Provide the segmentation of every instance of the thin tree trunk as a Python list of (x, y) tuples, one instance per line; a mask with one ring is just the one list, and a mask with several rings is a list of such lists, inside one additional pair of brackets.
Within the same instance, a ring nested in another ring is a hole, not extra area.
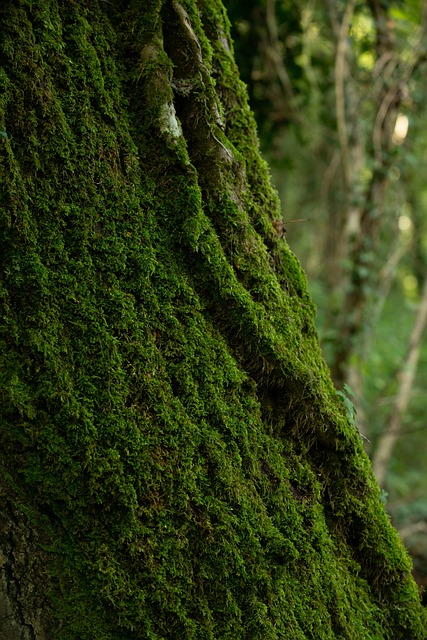
[(421, 298), (409, 342), (408, 350), (397, 377), (400, 383), (392, 413), (389, 423), (385, 431), (379, 439), (373, 460), (373, 469), (380, 486), (384, 485), (387, 471), (395, 445), (399, 437), (404, 437), (402, 430), (402, 422), (411, 397), (411, 392), (415, 379), (421, 348), (421, 344), (427, 321), (427, 281), (425, 281), (423, 287)]

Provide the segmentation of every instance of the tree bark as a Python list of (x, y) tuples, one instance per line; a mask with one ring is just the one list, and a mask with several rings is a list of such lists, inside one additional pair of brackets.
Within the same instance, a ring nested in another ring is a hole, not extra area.
[(42, 548), (47, 543), (46, 536), (36, 529), (31, 521), (19, 507), (19, 501), (7, 486), (0, 486), (0, 640), (43, 640), (52, 637), (49, 632), (52, 624), (52, 607), (48, 595), (51, 580), (46, 570), (48, 554)]
[(1, 266), (0, 468), (2, 472), (1, 603), (3, 637), (35, 640), (244, 639), (310, 638), (424, 638), (424, 613), (410, 572), (411, 564), (382, 507), (379, 491), (357, 432), (346, 419), (318, 347), (313, 307), (300, 266), (272, 223), (280, 217), (278, 201), (260, 155), (253, 118), (234, 62), (225, 9), (218, 0), (20, 1), (2, 3), (0, 36)]

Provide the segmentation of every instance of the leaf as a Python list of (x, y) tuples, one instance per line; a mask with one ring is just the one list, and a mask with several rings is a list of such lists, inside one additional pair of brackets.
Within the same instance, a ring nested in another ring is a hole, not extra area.
[(336, 391), (336, 394), (342, 399), (345, 409), (347, 417), (351, 424), (355, 425), (356, 414), (357, 412), (355, 407), (350, 397), (354, 397), (354, 393), (352, 389), (348, 385), (344, 383), (343, 390)]

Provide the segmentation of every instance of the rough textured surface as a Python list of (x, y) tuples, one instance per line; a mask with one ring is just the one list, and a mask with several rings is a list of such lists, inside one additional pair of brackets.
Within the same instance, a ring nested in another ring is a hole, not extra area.
[[(131, 1), (15, 0), (0, 7), (0, 172), (1, 429), (0, 458), (5, 483), (24, 506), (32, 543), (46, 558), (47, 575), (35, 573), (36, 589), (48, 595), (49, 606), (40, 601), (35, 607), (55, 614), (47, 633), (37, 626), (41, 611), (21, 621), (7, 587), (1, 606), (17, 638), (68, 640), (200, 639), (424, 639), (425, 617), (410, 572), (410, 563), (386, 515), (357, 431), (346, 419), (319, 352), (313, 321), (314, 311), (299, 264), (272, 225), (280, 210), (259, 152), (254, 123), (234, 64), (224, 9), (218, 0), (135, 0)], [(12, 561), (6, 535), (1, 540), (3, 570)], [(8, 519), (16, 540), (24, 522)], [(48, 532), (49, 544), (37, 542), (42, 530)]]
[[(46, 569), (49, 554), (42, 549), (47, 543), (46, 535), (40, 535), (28, 517), (22, 510), (18, 497), (0, 483), (0, 640), (43, 640), (50, 637), (50, 626), (52, 622), (52, 605), (48, 597), (47, 591), (49, 580)], [(39, 523), (38, 529), (42, 529)]]

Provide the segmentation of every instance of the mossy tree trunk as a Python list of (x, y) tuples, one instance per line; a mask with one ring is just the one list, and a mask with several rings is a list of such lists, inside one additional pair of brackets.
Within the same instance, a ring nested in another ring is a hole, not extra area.
[(424, 618), (407, 556), (387, 518), (357, 431), (346, 418), (318, 349), (313, 310), (301, 269), (273, 222), (279, 217), (278, 203), (259, 152), (253, 119), (235, 66), (224, 8), (218, 0), (39, 0), (6, 0), (0, 7), (1, 285), (1, 426), (0, 637), (10, 640), (263, 639), (424, 639)]

